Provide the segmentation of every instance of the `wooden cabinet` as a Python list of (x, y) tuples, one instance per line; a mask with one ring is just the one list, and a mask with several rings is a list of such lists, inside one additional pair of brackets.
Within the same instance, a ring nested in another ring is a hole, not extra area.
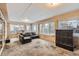
[(56, 30), (56, 46), (58, 46), (69, 50), (72, 51), (74, 50), (74, 45), (73, 41), (74, 43), (73, 38), (73, 30)]

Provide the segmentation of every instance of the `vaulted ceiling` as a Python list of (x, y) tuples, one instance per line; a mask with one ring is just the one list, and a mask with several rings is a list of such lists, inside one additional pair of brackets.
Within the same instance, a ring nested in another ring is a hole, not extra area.
[(45, 19), (53, 16), (61, 14), (72, 11), (78, 9), (79, 9), (79, 4), (77, 3), (66, 3), (60, 4), (56, 6), (50, 6), (46, 3), (31, 3), (33, 4), (29, 3), (7, 3), (8, 17), (10, 21), (22, 21), (26, 22), (24, 21), (29, 22), (35, 22), (36, 21)]

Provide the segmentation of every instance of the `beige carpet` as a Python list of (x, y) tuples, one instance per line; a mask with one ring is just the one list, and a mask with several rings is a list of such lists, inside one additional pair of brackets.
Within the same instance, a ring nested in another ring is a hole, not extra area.
[(77, 50), (73, 52), (66, 50), (62, 48), (56, 47), (54, 43), (43, 40), (39, 39), (34, 39), (31, 43), (23, 44), (23, 45), (18, 42), (13, 43), (8, 46), (6, 46), (8, 47), (4, 49), (2, 56), (75, 56), (79, 55), (79, 50)]

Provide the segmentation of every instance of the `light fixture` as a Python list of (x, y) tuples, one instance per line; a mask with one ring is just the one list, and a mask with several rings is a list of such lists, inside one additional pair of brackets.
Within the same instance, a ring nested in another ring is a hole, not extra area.
[(24, 19), (24, 20), (21, 21), (23, 22), (32, 22), (28, 19)]
[(53, 7), (59, 5), (59, 3), (49, 3), (47, 4), (49, 7)]

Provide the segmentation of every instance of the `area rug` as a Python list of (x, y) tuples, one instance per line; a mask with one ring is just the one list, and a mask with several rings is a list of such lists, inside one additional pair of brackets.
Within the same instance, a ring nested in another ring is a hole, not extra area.
[(33, 40), (32, 41), (32, 42), (24, 44), (20, 44), (20, 42), (16, 42), (9, 45), (8, 44), (8, 48), (5, 48), (2, 54), (2, 56), (75, 56), (79, 55), (78, 51), (79, 53), (79, 50), (72, 52), (62, 48), (58, 47), (55, 46), (55, 43), (47, 41), (40, 39), (35, 39)]

